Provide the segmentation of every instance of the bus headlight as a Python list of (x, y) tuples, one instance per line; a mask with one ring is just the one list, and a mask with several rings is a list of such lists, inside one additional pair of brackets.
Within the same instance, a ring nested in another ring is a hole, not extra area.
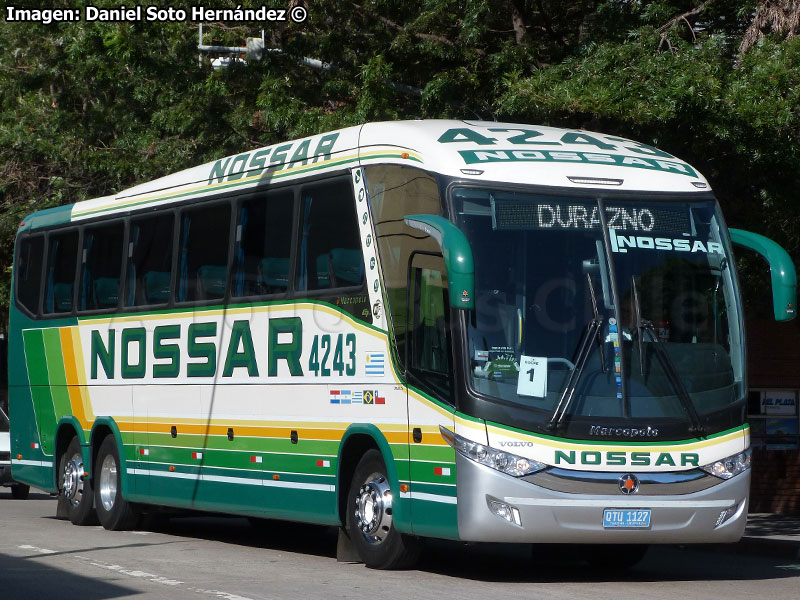
[(752, 450), (748, 448), (747, 450), (701, 467), (701, 469), (713, 475), (722, 479), (729, 479), (749, 469), (751, 464), (751, 458)]
[(519, 477), (531, 474), (544, 469), (547, 465), (540, 462), (503, 451), (469, 440), (452, 432), (444, 427), (440, 426), (441, 434), (444, 440), (458, 452), (467, 458), (482, 465), (488, 466), (511, 476)]

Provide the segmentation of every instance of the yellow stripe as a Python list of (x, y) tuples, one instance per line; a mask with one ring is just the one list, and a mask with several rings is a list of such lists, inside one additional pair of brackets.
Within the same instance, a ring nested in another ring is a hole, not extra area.
[(95, 418), (88, 397), (88, 391), (85, 387), (83, 366), (84, 366), (77, 327), (66, 327), (60, 329), (61, 344), (70, 401), (73, 415), (84, 429), (89, 429)]
[(571, 443), (566, 440), (555, 440), (504, 430), (496, 427), (488, 426), (489, 434), (508, 437), (523, 441), (531, 442), (535, 444), (563, 450), (585, 450), (598, 449), (604, 451), (635, 452), (683, 452), (702, 449), (722, 444), (740, 438), (744, 439), (747, 429), (734, 432), (721, 437), (682, 444), (662, 445), (619, 445), (599, 443), (593, 444), (580, 443), (582, 444)]
[[(105, 212), (121, 209), (131, 205), (143, 203), (155, 202), (179, 195), (190, 195), (194, 193), (206, 193), (214, 191), (218, 187), (230, 185), (231, 181), (223, 181), (213, 184), (207, 184), (186, 188), (191, 182), (177, 186), (167, 191), (150, 195), (128, 197), (124, 200), (103, 205), (88, 207), (81, 209), (73, 209), (72, 215), (73, 219), (90, 213)], [(318, 164), (302, 165), (280, 169), (273, 169), (271, 174), (280, 173), (282, 177), (301, 174), (305, 171), (317, 170), (328, 162), (353, 161), (384, 155), (388, 153), (397, 153), (399, 158), (401, 153), (407, 153), (409, 157), (424, 163), (422, 155), (415, 151), (405, 148), (394, 146), (384, 146), (383, 149), (366, 152), (359, 152), (357, 148), (354, 155), (351, 150), (343, 150), (339, 152), (352, 152), (339, 157), (337, 153), (333, 153), (330, 158)], [(269, 168), (264, 172), (244, 177), (237, 181), (241, 184), (249, 182), (253, 183), (262, 178)], [(331, 165), (332, 169), (343, 165)]]
[(294, 308), (324, 312), (339, 318), (350, 319), (350, 326), (376, 337), (385, 337), (382, 333), (359, 323), (332, 307), (322, 304), (303, 302), (289, 302), (281, 305), (238, 307), (210, 310), (199, 313), (186, 311), (157, 314), (149, 314), (115, 315), (107, 318), (97, 319), (85, 319), (80, 321), (80, 325), (101, 325), (105, 324), (173, 320), (183, 318), (196, 318), (197, 314), (210, 317), (245, 315), (250, 315), (254, 313), (264, 313), (286, 311)]
[[(296, 431), (300, 440), (325, 440), (340, 441), (349, 424), (299, 423), (277, 427), (266, 422), (262, 425), (254, 425), (252, 421), (226, 421), (222, 424), (208, 424), (199, 419), (188, 419), (180, 418), (168, 422), (158, 421), (127, 421), (119, 419), (114, 419), (121, 432), (132, 433), (170, 434), (172, 425), (176, 427), (179, 435), (197, 435), (226, 436), (229, 427), (233, 427), (236, 436), (261, 438), (290, 439), (292, 431)], [(385, 428), (378, 426), (389, 443), (407, 443), (407, 429)]]
[[(367, 152), (361, 152), (358, 157), (362, 160), (366, 160), (376, 156), (381, 157), (389, 152), (405, 153), (409, 154), (409, 158), (413, 158), (421, 162), (424, 162), (423, 156), (417, 152), (407, 148), (394, 146), (384, 146), (380, 149)], [(398, 158), (402, 158), (399, 155)]]
[[(100, 211), (110, 211), (120, 209), (130, 205), (161, 200), (180, 194), (181, 195), (191, 194), (197, 192), (210, 192), (219, 187), (231, 185), (231, 181), (223, 181), (213, 184), (205, 184), (189, 188), (177, 186), (168, 191), (147, 196), (133, 196), (121, 201), (101, 206), (88, 207), (81, 210), (73, 210), (72, 218), (78, 217), (88, 213), (94, 213)], [(261, 173), (244, 177), (236, 181), (241, 185), (248, 181), (254, 183), (266, 174), (271, 175), (279, 172), (282, 176), (287, 175), (298, 174), (308, 170), (317, 170), (328, 162), (355, 161), (359, 158), (357, 153), (341, 156), (331, 155), (331, 158), (318, 164), (302, 165), (280, 169), (274, 169), (268, 174), (269, 168)], [(334, 168), (342, 165), (330, 165)], [(192, 185), (190, 182), (182, 185)], [(341, 152), (348, 152), (348, 149)]]

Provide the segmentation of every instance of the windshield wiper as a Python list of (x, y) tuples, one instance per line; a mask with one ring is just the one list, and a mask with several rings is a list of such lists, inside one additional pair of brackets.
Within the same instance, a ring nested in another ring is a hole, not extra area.
[(587, 325), (579, 344), (579, 348), (575, 363), (575, 367), (571, 372), (564, 390), (547, 426), (548, 431), (560, 427), (574, 396), (578, 384), (594, 342), (597, 342), (601, 356), (601, 370), (605, 372), (606, 366), (602, 340), (600, 334), (600, 329), (604, 319), (599, 313), (595, 292), (590, 274), (587, 273), (587, 279), (594, 316)]
[(632, 296), (634, 307), (635, 324), (637, 332), (640, 370), (640, 374), (644, 376), (643, 334), (647, 332), (652, 340), (656, 356), (661, 364), (669, 382), (675, 390), (679, 400), (687, 414), (690, 424), (689, 433), (703, 436), (705, 431), (692, 399), (679, 375), (674, 363), (664, 348), (662, 342), (658, 337), (652, 322), (642, 316), (639, 301), (635, 277), (632, 276)]

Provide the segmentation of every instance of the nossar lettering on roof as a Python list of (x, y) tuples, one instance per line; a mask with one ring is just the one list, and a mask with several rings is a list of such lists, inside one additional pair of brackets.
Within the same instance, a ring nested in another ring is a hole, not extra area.
[(220, 191), (315, 175), (325, 170), (351, 168), (361, 164), (389, 162), (420, 166), (428, 170), (456, 177), (479, 177), (468, 172), (477, 168), (483, 173), (481, 179), (569, 187), (583, 187), (567, 180), (567, 176), (622, 177), (628, 189), (663, 191), (697, 191), (692, 182), (707, 188), (707, 182), (694, 168), (670, 154), (652, 146), (620, 137), (587, 131), (562, 129), (535, 125), (447, 120), (370, 123), (236, 154), (130, 188), (114, 196), (85, 201), (74, 205), (71, 216), (73, 220), (207, 195)]

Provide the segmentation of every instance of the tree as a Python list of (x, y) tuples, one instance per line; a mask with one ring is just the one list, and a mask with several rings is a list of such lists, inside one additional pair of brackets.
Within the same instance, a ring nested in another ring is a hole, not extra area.
[[(308, 3), (308, 18), (304, 23), (205, 23), (204, 43), (237, 46), (264, 29), (268, 48), (279, 49), (263, 59), (214, 71), (207, 56), (198, 64), (196, 22), (116, 22), (41, 24), (0, 22), (0, 274), (0, 318), (5, 325), (13, 239), (20, 220), (34, 210), (113, 193), (140, 182), (242, 150), (370, 120), (428, 117), (484, 118), (597, 129), (654, 144), (695, 164), (710, 180), (732, 225), (746, 226), (776, 238), (796, 257), (800, 256), (800, 221), (794, 195), (798, 182), (800, 145), (798, 3), (788, 0), (436, 0), (401, 2), (382, 0), (318, 0)], [(298, 57), (325, 59), (333, 67), (324, 71), (303, 65)], [(58, 2), (53, 8), (84, 8), (88, 2)], [(236, 8), (235, 2), (218, 2), (216, 8)], [(92, 5), (117, 8), (117, 2), (104, 1)], [(266, 5), (285, 9), (285, 2), (272, 1)]]

